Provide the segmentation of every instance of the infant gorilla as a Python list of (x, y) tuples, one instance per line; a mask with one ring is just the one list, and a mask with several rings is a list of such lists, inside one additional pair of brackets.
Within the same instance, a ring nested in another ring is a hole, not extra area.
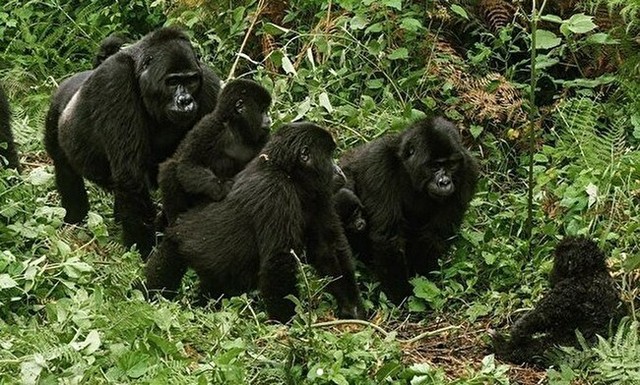
[(612, 320), (616, 325), (626, 313), (618, 292), (605, 264), (605, 256), (593, 241), (580, 237), (567, 237), (556, 247), (554, 265), (550, 275), (551, 289), (533, 309), (522, 317), (511, 327), (509, 339), (501, 334), (493, 334), (493, 345), (497, 357), (516, 363), (528, 363), (545, 365), (543, 354), (554, 345), (577, 346), (575, 330), (579, 330), (587, 340), (593, 340), (596, 334), (607, 335)]

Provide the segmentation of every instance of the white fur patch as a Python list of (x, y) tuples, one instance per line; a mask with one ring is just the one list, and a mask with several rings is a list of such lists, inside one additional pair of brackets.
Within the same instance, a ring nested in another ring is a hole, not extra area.
[(74, 113), (77, 105), (80, 99), (79, 95), (82, 88), (79, 88), (67, 104), (61, 114), (59, 118), (58, 125), (60, 127), (64, 125)]

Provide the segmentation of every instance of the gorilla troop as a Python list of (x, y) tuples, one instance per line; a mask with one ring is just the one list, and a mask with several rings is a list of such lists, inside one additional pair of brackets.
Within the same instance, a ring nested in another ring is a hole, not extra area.
[(53, 97), (46, 121), (45, 146), (55, 165), (56, 185), (66, 212), (65, 222), (77, 223), (85, 217), (89, 207), (83, 176), (114, 193), (114, 212), (116, 219), (122, 223), (124, 243), (127, 247), (135, 243), (145, 259), (155, 242), (155, 209), (149, 195), (149, 189), (157, 184), (157, 165), (173, 153), (180, 141), (199, 119), (214, 108), (219, 87), (219, 80), (214, 73), (199, 62), (186, 35), (180, 31), (172, 28), (163, 28), (146, 36), (135, 44), (121, 50), (109, 57), (94, 70), (79, 73), (62, 83)]
[(331, 161), (335, 143), (327, 131), (311, 123), (296, 123), (283, 127), (275, 133), (257, 158), (253, 159), (238, 175), (236, 181), (225, 200), (190, 210), (179, 216), (173, 225), (168, 227), (161, 245), (150, 257), (145, 270), (148, 289), (171, 296), (179, 286), (187, 267), (193, 268), (199, 276), (202, 295), (214, 298), (224, 295), (232, 296), (258, 288), (270, 316), (282, 322), (289, 320), (294, 314), (294, 304), (284, 297), (296, 293), (296, 275), (298, 268), (293, 251), (302, 256), (322, 274), (333, 278), (327, 287), (337, 300), (340, 315), (344, 317), (361, 317), (363, 313), (362, 303), (355, 280), (350, 249), (332, 203), (332, 179), (343, 172)]
[(347, 177), (347, 188), (351, 189), (362, 203), (368, 224), (367, 230), (361, 234), (349, 234), (352, 247), (366, 262), (372, 263), (386, 293), (395, 302), (399, 302), (412, 292), (408, 279), (417, 274), (423, 275), (437, 268), (437, 260), (447, 250), (450, 239), (458, 230), (469, 202), (473, 196), (478, 177), (478, 164), (462, 145), (458, 131), (452, 123), (441, 117), (420, 120), (401, 133), (384, 136), (345, 153), (340, 162)]

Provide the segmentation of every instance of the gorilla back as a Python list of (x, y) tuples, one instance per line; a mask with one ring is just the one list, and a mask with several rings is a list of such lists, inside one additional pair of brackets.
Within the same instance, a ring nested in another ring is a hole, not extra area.
[(156, 185), (157, 165), (174, 152), (181, 139), (203, 115), (213, 110), (219, 88), (219, 79), (198, 61), (189, 40), (181, 31), (171, 28), (163, 28), (146, 36), (135, 44), (116, 53), (107, 59), (94, 70), (78, 74), (63, 83), (53, 97), (46, 121), (45, 145), (54, 163), (56, 174), (56, 185), (67, 213), (64, 221), (71, 223), (79, 222), (85, 217), (89, 207), (83, 177), (115, 193), (115, 217), (122, 222), (124, 243), (129, 246), (135, 243), (145, 258), (154, 243), (154, 228), (155, 210), (149, 196), (149, 187)]
[(331, 183), (334, 173), (342, 174), (331, 159), (335, 144), (330, 134), (318, 126), (308, 123), (299, 123), (286, 126), (276, 132), (258, 157), (251, 161), (238, 177), (228, 196), (224, 200), (191, 210), (178, 217), (175, 223), (167, 229), (164, 240), (157, 251), (152, 254), (146, 266), (147, 288), (170, 294), (178, 288), (187, 267), (193, 268), (198, 274), (203, 294), (216, 298), (222, 295), (234, 295), (258, 288), (270, 316), (285, 323), (294, 313), (294, 304), (285, 297), (296, 292), (296, 279), (297, 265), (292, 249), (302, 256), (303, 250), (309, 262), (322, 274), (333, 278), (328, 288), (338, 302), (340, 315), (350, 317), (362, 316), (362, 305), (355, 279), (349, 247), (332, 204)]
[(412, 292), (408, 280), (416, 274), (424, 275), (436, 268), (438, 259), (448, 248), (449, 240), (458, 230), (469, 202), (473, 196), (478, 176), (478, 165), (471, 155), (462, 145), (458, 131), (451, 122), (439, 117), (418, 121), (401, 133), (384, 136), (346, 153), (340, 161), (348, 180), (347, 187), (353, 190), (362, 203), (368, 223), (366, 234), (352, 239), (352, 246), (366, 262), (371, 262), (385, 290), (391, 299), (397, 302)]

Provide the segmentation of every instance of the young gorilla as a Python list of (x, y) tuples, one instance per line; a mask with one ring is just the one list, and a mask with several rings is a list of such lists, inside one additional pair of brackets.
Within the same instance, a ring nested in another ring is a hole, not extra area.
[(233, 177), (246, 166), (249, 161), (257, 155), (269, 138), (270, 120), (267, 112), (271, 102), (271, 97), (267, 90), (254, 81), (240, 79), (232, 81), (223, 88), (219, 96), (219, 101), (213, 113), (207, 115), (189, 132), (176, 151), (173, 157), (166, 161), (160, 166), (159, 183), (162, 194), (163, 210), (168, 223), (172, 223), (178, 215), (199, 204), (222, 200), (228, 193), (233, 183)]
[(334, 195), (334, 205), (342, 223), (342, 225), (346, 234), (354, 236), (364, 232), (367, 224), (364, 214), (364, 207), (356, 195), (350, 190), (346, 188), (340, 188)]
[(16, 149), (10, 122), (11, 117), (8, 99), (2, 87), (0, 87), (0, 168), (6, 167), (20, 171), (20, 165), (17, 151)]
[(113, 192), (115, 197), (114, 210), (117, 219), (122, 223), (124, 243), (128, 247), (135, 243), (145, 259), (155, 242), (155, 208), (149, 196), (149, 187), (156, 187), (157, 165), (173, 153), (180, 141), (199, 119), (214, 108), (219, 87), (219, 80), (213, 72), (198, 62), (194, 51), (186, 35), (180, 31), (172, 28), (163, 28), (146, 36), (135, 44), (117, 52), (93, 70), (80, 73), (62, 83), (53, 97), (46, 121), (45, 140), (46, 148), (54, 163), (57, 189), (66, 212), (65, 222), (76, 223), (86, 217), (89, 207), (83, 176)]
[(119, 34), (113, 34), (102, 40), (99, 47), (98, 52), (94, 58), (93, 63), (93, 68), (95, 69), (109, 57), (117, 53), (121, 48), (125, 44), (129, 43), (129, 40), (123, 36)]
[(322, 274), (333, 278), (327, 289), (336, 297), (341, 317), (362, 317), (363, 309), (353, 270), (350, 249), (332, 205), (331, 184), (334, 173), (342, 173), (330, 157), (336, 145), (327, 131), (311, 123), (295, 123), (283, 127), (275, 133), (257, 158), (253, 159), (239, 175), (228, 196), (220, 202), (214, 202), (205, 207), (191, 210), (178, 217), (174, 225), (168, 227), (160, 247), (150, 257), (145, 268), (147, 289), (172, 296), (179, 286), (187, 267), (193, 268), (199, 276), (202, 293), (207, 297), (233, 296), (258, 288), (271, 318), (285, 322), (294, 315), (294, 304), (285, 297), (296, 292), (297, 264), (292, 251), (301, 256), (305, 250), (306, 260)]
[(411, 293), (410, 278), (416, 274), (423, 275), (437, 268), (437, 260), (447, 250), (450, 239), (458, 230), (469, 202), (473, 196), (478, 177), (478, 165), (469, 152), (462, 145), (458, 131), (452, 123), (441, 117), (420, 120), (401, 133), (384, 136), (348, 152), (341, 158), (341, 165), (347, 176), (347, 185), (362, 202), (369, 229), (362, 235), (350, 238), (351, 245), (363, 260), (373, 264), (374, 269), (390, 299), (397, 303)]
[(554, 265), (550, 275), (551, 289), (534, 308), (523, 316), (511, 327), (510, 338), (493, 333), (493, 344), (497, 357), (519, 364), (527, 362), (544, 366), (544, 352), (555, 345), (577, 346), (576, 329), (588, 340), (594, 341), (596, 334), (607, 335), (611, 323), (617, 324), (626, 313), (613, 280), (608, 271), (605, 261), (605, 256), (595, 243), (588, 239), (579, 237), (567, 237), (555, 249)]

